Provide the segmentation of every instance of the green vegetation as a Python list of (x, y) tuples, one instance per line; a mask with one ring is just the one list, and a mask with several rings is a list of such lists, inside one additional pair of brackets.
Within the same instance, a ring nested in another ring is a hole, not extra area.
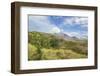
[(46, 33), (34, 32), (29, 32), (28, 35), (28, 39), (29, 37), (28, 41), (29, 45), (28, 43), (28, 60), (48, 60), (63, 59), (69, 59), (82, 58), (86, 58), (87, 56), (87, 40), (78, 40), (74, 41), (76, 40), (72, 41), (64, 40), (63, 38), (55, 37), (57, 36)]

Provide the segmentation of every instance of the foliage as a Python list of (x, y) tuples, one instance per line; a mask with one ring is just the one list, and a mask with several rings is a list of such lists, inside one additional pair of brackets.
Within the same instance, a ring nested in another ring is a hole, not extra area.
[(28, 59), (31, 60), (46, 60), (59, 59), (63, 59), (78, 58), (83, 58), (87, 57), (87, 40), (71, 41), (65, 40), (61, 38), (59, 38), (54, 35), (46, 33), (34, 32), (29, 32), (28, 35), (28, 44), (29, 42), (28, 48), (29, 52), (28, 50)]
[(83, 58), (87, 56), (85, 55), (79, 54), (75, 52), (74, 52), (71, 50), (57, 49), (42, 49), (43, 55), (42, 53), (42, 58), (40, 59), (45, 60), (49, 60), (62, 59), (70, 59), (75, 58), (73, 59), (78, 58)]
[(28, 47), (28, 60), (37, 60), (39, 57), (39, 55), (36, 50), (38, 49), (33, 45), (32, 46), (29, 42)]

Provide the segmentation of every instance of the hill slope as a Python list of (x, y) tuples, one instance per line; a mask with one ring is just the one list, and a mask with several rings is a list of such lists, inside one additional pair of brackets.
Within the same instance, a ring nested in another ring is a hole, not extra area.
[[(37, 32), (29, 32), (28, 35), (29, 51), (29, 55), (29, 60), (46, 60), (59, 59), (63, 59), (78, 58), (86, 58), (87, 56), (87, 40), (81, 40), (75, 39), (75, 37), (73, 38), (66, 35), (60, 34), (61, 35), (57, 34), (52, 34)], [(35, 51), (36, 53), (36, 57), (38, 58), (34, 58), (34, 56)], [(35, 48), (31, 49), (30, 48), (32, 48), (32, 46)], [(59, 55), (61, 56), (63, 57), (59, 57)], [(31, 54), (33, 54), (33, 55), (30, 55)], [(31, 44), (31, 47), (30, 46)]]

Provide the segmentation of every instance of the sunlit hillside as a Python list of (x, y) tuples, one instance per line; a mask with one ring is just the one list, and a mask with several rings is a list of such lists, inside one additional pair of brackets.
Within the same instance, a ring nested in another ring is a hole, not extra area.
[(88, 53), (87, 46), (87, 40), (85, 39), (77, 39), (73, 37), (74, 38), (68, 37), (63, 37), (63, 35), (52, 34), (39, 32), (29, 32), (28, 35), (28, 60), (48, 60), (63, 59), (74, 59), (83, 58), (87, 58), (87, 51)]

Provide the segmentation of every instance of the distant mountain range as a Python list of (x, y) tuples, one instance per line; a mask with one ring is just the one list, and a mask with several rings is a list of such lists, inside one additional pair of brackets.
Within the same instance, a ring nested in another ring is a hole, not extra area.
[(55, 37), (59, 39), (63, 39), (67, 41), (75, 41), (86, 40), (88, 39), (80, 38), (79, 38), (75, 36), (69, 36), (69, 35), (62, 32), (58, 33), (50, 33), (40, 32), (32, 31), (38, 33), (39, 33), (43, 35), (48, 37), (51, 36)]
[(78, 40), (80, 39), (75, 36), (72, 37), (67, 34), (61, 32), (59, 33), (55, 33), (54, 35), (59, 38), (66, 40), (72, 40), (70, 41), (74, 40)]

